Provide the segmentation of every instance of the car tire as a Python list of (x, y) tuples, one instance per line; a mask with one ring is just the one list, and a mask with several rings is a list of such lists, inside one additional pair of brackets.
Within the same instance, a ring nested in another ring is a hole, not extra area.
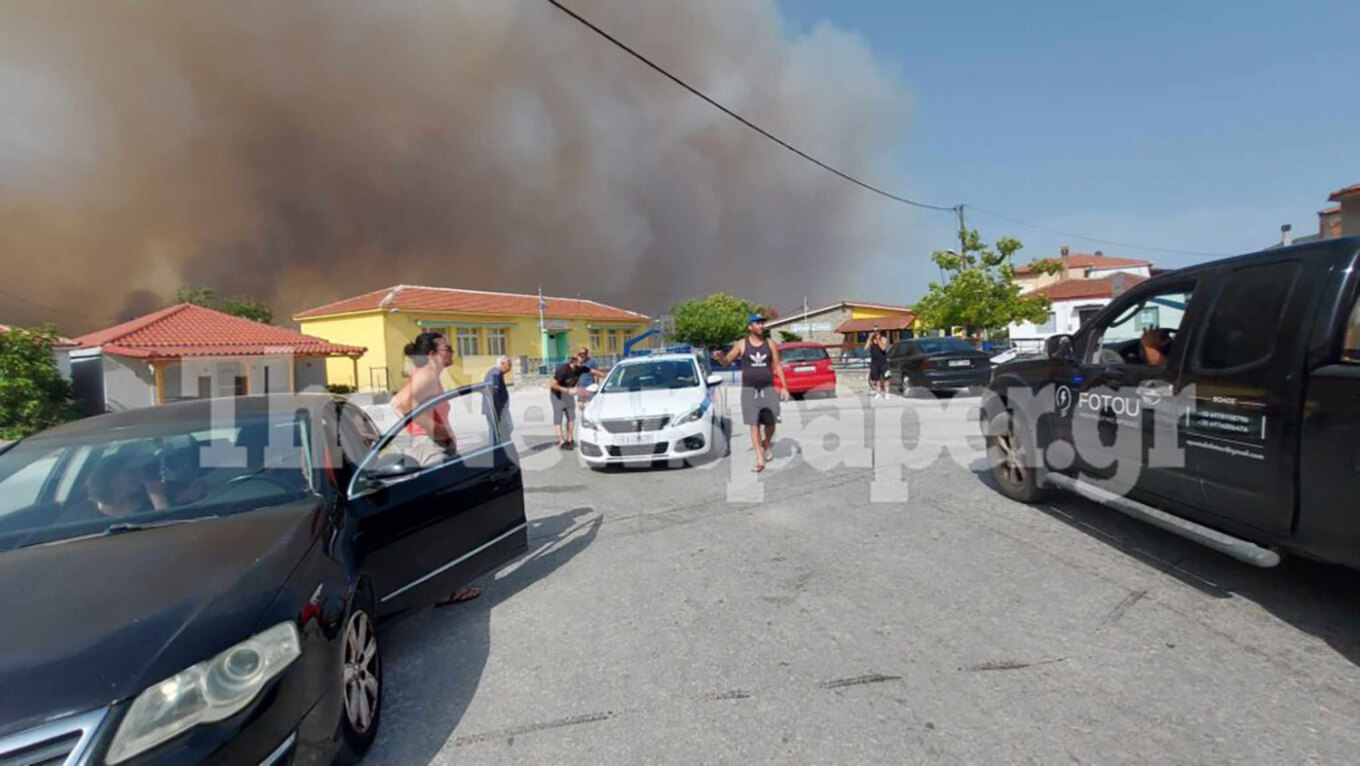
[(1038, 454), (1034, 430), (1023, 416), (1007, 410), (996, 415), (989, 422), (986, 435), (987, 455), (993, 478), (1000, 492), (1010, 499), (1024, 503), (1035, 503), (1049, 494), (1041, 479), (1041, 470), (1033, 456)]
[(379, 728), (382, 698), (382, 661), (377, 629), (376, 608), (371, 595), (365, 588), (356, 592), (342, 636), (340, 679), (342, 701), (340, 722), (341, 746), (334, 763), (349, 766), (359, 763), (374, 742)]

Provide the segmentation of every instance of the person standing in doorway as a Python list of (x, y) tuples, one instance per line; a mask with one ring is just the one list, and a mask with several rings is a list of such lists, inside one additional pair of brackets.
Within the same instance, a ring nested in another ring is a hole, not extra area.
[[(773, 459), (772, 445), (780, 410), (780, 402), (789, 399), (788, 388), (776, 343), (765, 337), (765, 316), (753, 314), (748, 317), (748, 335), (734, 344), (728, 352), (713, 351), (713, 359), (722, 366), (728, 366), (735, 359), (740, 359), (742, 383), (742, 420), (749, 428), (752, 443), (756, 453), (756, 463), (752, 470), (758, 473), (764, 470), (768, 462)], [(774, 384), (776, 375), (781, 385), (776, 394)]]
[(574, 355), (557, 369), (550, 383), (550, 400), (554, 423), (557, 428), (559, 449), (571, 450), (574, 446), (574, 438), (573, 427), (576, 414), (575, 392), (583, 371), (580, 358)]
[(887, 358), (888, 343), (886, 334), (880, 332), (875, 328), (868, 340), (868, 347), (870, 358), (870, 365), (869, 378), (874, 398), (888, 399), (888, 392), (889, 370)]

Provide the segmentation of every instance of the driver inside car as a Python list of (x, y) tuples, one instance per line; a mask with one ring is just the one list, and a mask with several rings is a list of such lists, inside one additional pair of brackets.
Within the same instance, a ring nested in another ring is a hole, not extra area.
[(1143, 332), (1140, 342), (1140, 352), (1143, 359), (1149, 366), (1158, 367), (1165, 365), (1171, 351), (1173, 341), (1171, 333), (1167, 328), (1149, 328)]
[(105, 516), (119, 518), (150, 510), (153, 506), (144, 481), (129, 459), (115, 455), (104, 460), (94, 469), (86, 485), (87, 494), (95, 509)]

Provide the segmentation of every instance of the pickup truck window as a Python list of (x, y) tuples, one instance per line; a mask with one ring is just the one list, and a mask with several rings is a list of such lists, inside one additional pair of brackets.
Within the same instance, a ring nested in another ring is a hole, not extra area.
[(1206, 370), (1236, 369), (1261, 364), (1269, 360), (1280, 328), (1279, 323), (1301, 268), (1299, 262), (1279, 262), (1240, 268), (1227, 275), (1211, 311), (1199, 348), (1197, 367)]
[(1194, 284), (1181, 284), (1166, 287), (1158, 291), (1143, 294), (1117, 311), (1115, 315), (1092, 328), (1087, 351), (1087, 362), (1091, 364), (1153, 366), (1148, 361), (1142, 348), (1142, 337), (1149, 331), (1163, 331), (1162, 338), (1169, 338), (1163, 352), (1168, 357), (1176, 341), (1176, 334), (1193, 293)]
[(1351, 363), (1360, 363), (1360, 299), (1358, 299), (1349, 317), (1343, 343), (1342, 360)]

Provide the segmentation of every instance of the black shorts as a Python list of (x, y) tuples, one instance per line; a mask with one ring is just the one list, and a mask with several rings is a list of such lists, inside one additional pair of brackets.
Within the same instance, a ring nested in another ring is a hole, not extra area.
[(871, 363), (869, 378), (870, 382), (884, 380), (889, 378), (889, 368), (885, 361), (880, 363)]
[(757, 388), (742, 386), (741, 403), (743, 423), (748, 426), (761, 425), (773, 425), (777, 423), (780, 415), (780, 399), (777, 391), (773, 386)]

